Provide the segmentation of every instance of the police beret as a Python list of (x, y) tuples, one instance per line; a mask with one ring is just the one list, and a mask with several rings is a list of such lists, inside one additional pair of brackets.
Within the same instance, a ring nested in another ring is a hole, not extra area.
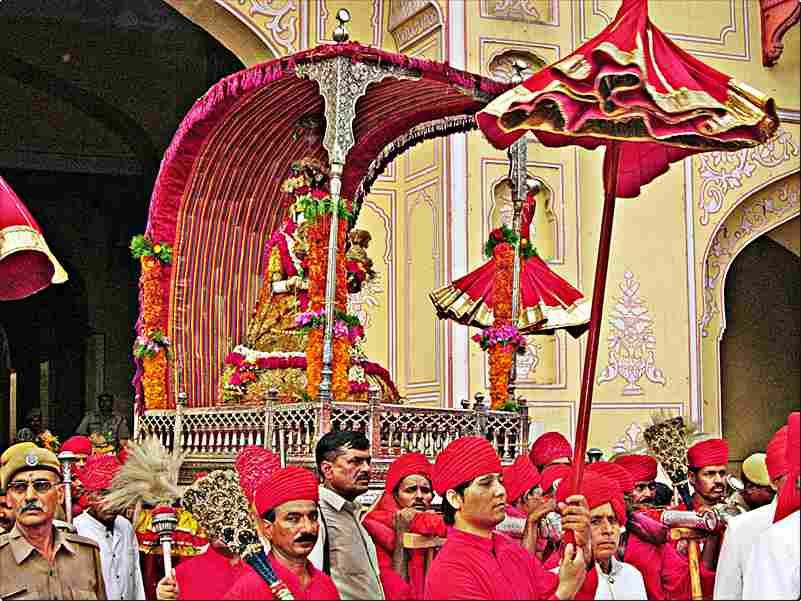
[(15, 475), (22, 471), (36, 470), (40, 470), (44, 469), (52, 471), (59, 475), (61, 474), (61, 467), (56, 455), (50, 451), (39, 447), (34, 447), (14, 445), (16, 446), (9, 448), (7, 452), (12, 451), (6, 459), (5, 463), (0, 471), (0, 479), (2, 488), (6, 489), (8, 484)]
[(4, 466), (7, 462), (10, 456), (20, 449), (28, 449), (37, 448), (36, 444), (32, 442), (21, 442), (10, 446), (0, 456), (0, 467)]

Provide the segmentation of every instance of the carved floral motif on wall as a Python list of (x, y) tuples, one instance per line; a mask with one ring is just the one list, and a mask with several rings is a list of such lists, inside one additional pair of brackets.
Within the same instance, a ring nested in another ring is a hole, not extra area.
[(776, 137), (771, 141), (756, 147), (744, 149), (736, 152), (715, 151), (698, 155), (700, 176), (702, 181), (699, 197), (700, 221), (701, 225), (708, 225), (711, 217), (723, 208), (726, 194), (735, 189), (742, 188), (745, 181), (754, 175), (758, 167), (773, 168), (799, 155), (799, 148), (791, 134), (784, 129), (780, 129)]
[(249, 5), (248, 13), (252, 17), (257, 16), (263, 18), (253, 20), (286, 54), (296, 53), (299, 49), (297, 42), (298, 38), (298, 18), (296, 14), (298, 8), (293, 0), (236, 0), (240, 6)]
[(700, 320), (701, 334), (706, 338), (709, 334), (709, 325), (713, 318), (720, 314), (719, 303), (721, 280), (725, 275), (728, 266), (740, 250), (758, 235), (767, 231), (799, 213), (799, 180), (797, 176), (765, 193), (756, 193), (744, 201), (731, 216), (731, 226), (737, 225), (735, 230), (724, 224), (713, 239), (705, 265), (703, 299), (703, 314)]
[(627, 271), (624, 275), (624, 280), (619, 286), (622, 293), (613, 307), (609, 318), (608, 365), (597, 379), (598, 385), (620, 377), (626, 382), (621, 393), (625, 396), (643, 395), (643, 390), (639, 383), (644, 375), (652, 383), (664, 385), (666, 380), (662, 370), (657, 367), (655, 358), (656, 338), (653, 332), (653, 320), (644, 302), (639, 296), (640, 283), (634, 279), (633, 273)]

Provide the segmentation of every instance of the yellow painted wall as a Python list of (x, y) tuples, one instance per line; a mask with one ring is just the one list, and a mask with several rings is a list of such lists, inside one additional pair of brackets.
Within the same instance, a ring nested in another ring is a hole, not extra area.
[[(777, 140), (761, 148), (728, 155), (706, 154), (674, 166), (635, 199), (618, 201), (609, 273), (589, 444), (606, 449), (632, 447), (656, 409), (684, 415), (712, 433), (721, 433), (719, 346), (722, 277), (708, 277), (710, 271), (723, 274), (730, 259), (719, 253), (729, 243), (724, 233), (740, 228), (738, 206), (763, 207), (772, 200), (776, 209), (737, 240), (742, 245), (798, 214), (798, 180), (799, 160), (799, 26), (793, 27), (784, 37), (785, 52), (775, 68), (762, 67), (759, 4), (753, 0), (651, 0), (651, 19), (680, 45), (711, 65), (773, 96), (787, 118)], [(397, 159), (369, 196), (358, 225), (374, 234), (370, 250), (382, 279), (360, 302), (370, 315), (367, 351), (391, 370), (402, 393), (417, 404), (458, 404), (451, 394), (456, 379), (466, 377), (470, 395), (487, 390), (485, 355), (470, 342), (466, 369), (448, 362), (456, 326), (435, 321), (426, 293), (463, 273), (451, 273), (450, 258), (457, 244), (466, 244), (469, 270), (481, 264), (485, 234), (500, 217), (506, 154), (493, 150), (477, 131), (467, 135), (466, 172), (452, 172), (451, 146), (445, 141), (430, 142)], [(464, 55), (466, 70), (497, 77), (499, 56), (511, 50), (527, 53), (542, 65), (563, 57), (610, 22), (620, 0), (469, 0), (461, 5), (423, 0), (275, 0), (268, 16), (251, 0), (216, 0), (255, 28), (277, 55), (330, 41), (338, 7), (350, 8), (353, 40), (446, 61)], [(529, 144), (529, 172), (542, 178), (553, 194), (548, 212), (542, 205), (535, 220), (539, 246), (555, 271), (591, 296), (602, 201), (601, 151), (545, 148), (532, 140)], [(529, 402), (536, 431), (557, 429), (573, 437), (584, 343), (562, 335), (534, 339), (533, 369), (519, 384)], [(613, 358), (605, 344), (611, 336), (631, 333), (611, 326), (609, 316), (639, 315), (646, 337), (629, 339), (629, 351), (644, 361), (626, 381), (620, 355)], [(451, 195), (452, 178), (463, 178), (467, 186), (466, 231), (454, 231), (448, 211), (462, 202)], [(450, 48), (452, 40), (460, 41), (464, 48)], [(781, 179), (785, 188), (770, 187)]]

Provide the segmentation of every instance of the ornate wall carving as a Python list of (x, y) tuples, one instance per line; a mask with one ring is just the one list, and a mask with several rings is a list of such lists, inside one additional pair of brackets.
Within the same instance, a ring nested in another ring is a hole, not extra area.
[(389, 29), (399, 50), (403, 50), (424, 37), (436, 29), (443, 26), (443, 19), (438, 6), (433, 0), (390, 0)]
[(509, 49), (493, 56), (490, 60), (488, 70), (490, 77), (499, 81), (510, 82), (515, 72), (513, 66), (517, 60), (521, 62), (527, 66), (520, 74), (524, 80), (530, 77), (537, 71), (547, 65), (547, 61), (541, 57), (532, 52), (518, 49)]

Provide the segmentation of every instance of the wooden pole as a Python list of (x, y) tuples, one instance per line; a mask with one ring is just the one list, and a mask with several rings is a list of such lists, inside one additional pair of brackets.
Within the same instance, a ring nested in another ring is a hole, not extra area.
[(598, 252), (591, 305), (591, 314), (583, 369), (575, 439), (571, 488), (574, 492), (579, 490), (584, 468), (592, 399), (602, 318), (610, 251), (617, 185), (620, 151), (619, 144), (615, 143), (606, 148), (604, 160), (604, 183), (605, 193)]
[(9, 384), (10, 388), (9, 401), (9, 445), (13, 444), (16, 440), (17, 424), (17, 374), (16, 370), (12, 368), (10, 371)]

